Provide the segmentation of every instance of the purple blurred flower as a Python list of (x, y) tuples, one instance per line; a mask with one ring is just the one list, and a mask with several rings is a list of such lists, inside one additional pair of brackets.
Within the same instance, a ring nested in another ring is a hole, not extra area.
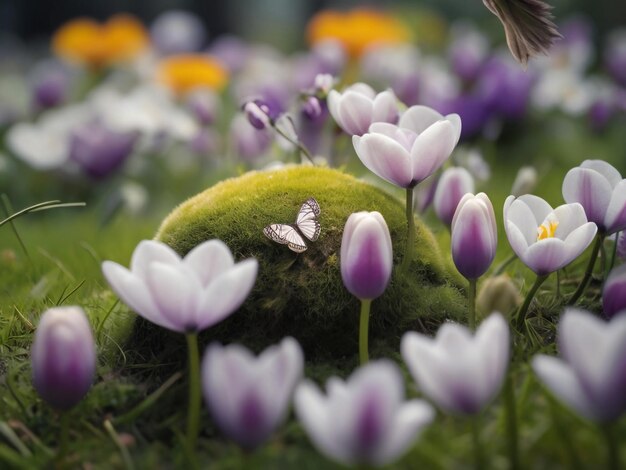
[(350, 215), (344, 227), (341, 247), (340, 262), (342, 279), (347, 289), (356, 297), (360, 299), (374, 299), (383, 294), (389, 282), (391, 276), (393, 259), (391, 238), (387, 225), (382, 215), (378, 212), (358, 212)]
[(485, 128), (491, 117), (490, 103), (482, 97), (473, 93), (466, 92), (446, 99), (439, 100), (434, 106), (440, 113), (449, 115), (454, 113), (458, 114), (463, 125), (460, 134), (460, 139), (464, 141), (471, 139), (481, 134)]
[(447, 323), (440, 327), (434, 339), (415, 332), (406, 332), (401, 341), (401, 354), (411, 374), (424, 394), (445, 411), (467, 415), (474, 415), (482, 411), (500, 390), (509, 364), (510, 348), (509, 327), (500, 313), (494, 313), (482, 323), (474, 335), (464, 326), (452, 323)]
[(250, 48), (248, 44), (237, 36), (231, 35), (224, 35), (217, 38), (210, 46), (208, 52), (228, 68), (231, 73), (235, 74), (243, 69), (251, 54)]
[(614, 79), (616, 81), (623, 86), (626, 86), (626, 28), (622, 28), (617, 30), (616, 30), (609, 35), (604, 55), (604, 59), (607, 69)]
[(474, 179), (467, 169), (460, 167), (452, 167), (445, 170), (440, 177), (434, 196), (433, 204), (435, 212), (440, 220), (449, 227), (455, 214), (458, 204), (466, 193), (473, 193), (475, 189)]
[(558, 328), (558, 343), (561, 359), (544, 355), (535, 356), (532, 362), (533, 369), (545, 386), (559, 399), (579, 414), (593, 421), (604, 422), (616, 421), (626, 410), (626, 315), (620, 315), (608, 323), (585, 311), (574, 309), (567, 309), (561, 318)]
[(474, 195), (470, 193), (464, 195), (457, 207), (451, 226), (451, 246), (453, 260), (459, 272), (468, 279), (476, 279), (484, 274), (492, 263), (496, 253), (497, 245), (497, 229), (494, 211), (490, 200), (484, 192)]
[(225, 347), (219, 344), (212, 344), (207, 348), (202, 365), (202, 384), (206, 403), (219, 428), (231, 439), (244, 448), (250, 450), (264, 443), (285, 419), (292, 397), (295, 386), (302, 376), (304, 363), (302, 350), (297, 342), (292, 338), (284, 338), (280, 344), (267, 348), (257, 357), (244, 347), (236, 344)]
[(599, 230), (607, 234), (611, 234), (626, 229), (626, 181), (614, 167), (608, 163), (601, 160), (585, 160), (580, 166), (572, 169), (565, 176), (562, 187), (563, 197), (567, 203), (578, 202), (583, 206), (588, 219), (596, 224)]
[(199, 332), (221, 321), (238, 309), (250, 292), (256, 279), (258, 264), (255, 259), (249, 259), (235, 264), (232, 254), (226, 245), (219, 240), (212, 240), (201, 243), (182, 258), (167, 245), (158, 241), (144, 240), (137, 245), (132, 257), (130, 270), (112, 261), (105, 261), (102, 265), (103, 274), (111, 287), (126, 304), (147, 320), (170, 330), (182, 333)]
[(347, 134), (359, 136), (365, 134), (372, 123), (380, 122), (389, 123), (397, 123), (399, 115), (399, 110), (397, 100), (393, 92), (388, 90), (377, 94), (370, 86), (364, 83), (357, 83), (347, 88), (341, 93), (331, 89), (328, 95), (328, 104), (329, 110), (335, 121)]
[(525, 195), (518, 198), (510, 195), (506, 200), (504, 206), (504, 226), (510, 244), (513, 250), (523, 263), (538, 275), (546, 275), (563, 268), (583, 253), (592, 241), (597, 231), (596, 225), (592, 222), (588, 222), (583, 208), (579, 203), (565, 204), (553, 209), (545, 200), (533, 195)]
[(70, 73), (61, 63), (45, 61), (40, 63), (34, 68), (31, 79), (32, 101), (37, 109), (42, 110), (58, 106), (64, 103), (67, 98), (71, 83)]
[(106, 177), (120, 167), (132, 152), (138, 135), (133, 132), (118, 132), (111, 130), (103, 124), (97, 121), (93, 121), (73, 130), (70, 134), (70, 158), (78, 164), (86, 174), (97, 179)]
[(193, 90), (186, 95), (185, 103), (187, 108), (194, 116), (199, 123), (206, 126), (214, 123), (220, 111), (221, 105), (219, 97), (213, 91), (206, 88), (199, 88)]
[(197, 51), (201, 49), (206, 39), (206, 29), (201, 19), (193, 13), (181, 10), (171, 10), (161, 13), (152, 23), (150, 32), (153, 45), (160, 53), (166, 55)]
[(244, 114), (237, 114), (231, 123), (230, 132), (229, 136), (234, 149), (237, 156), (247, 161), (252, 161), (267, 151), (272, 141), (272, 133), (267, 129), (260, 131), (253, 127)]
[(243, 106), (243, 110), (248, 121), (256, 130), (264, 130), (270, 128), (273, 122), (277, 116), (273, 117), (270, 117), (270, 108), (261, 100), (256, 100), (246, 102)]
[(448, 51), (448, 56), (453, 70), (463, 81), (470, 82), (476, 79), (483, 65), (486, 60), (489, 49), (489, 43), (485, 36), (476, 29), (465, 25), (455, 25), (452, 30), (453, 40)]
[(190, 140), (189, 145), (190, 149), (196, 154), (201, 155), (215, 154), (219, 148), (220, 139), (218, 133), (213, 129), (205, 128), (202, 129)]
[(34, 386), (40, 396), (56, 409), (67, 410), (79, 403), (89, 390), (93, 382), (96, 368), (96, 353), (94, 340), (89, 322), (81, 307), (55, 307), (47, 310), (42, 316), (34, 337), (31, 352), (32, 373)]
[(424, 106), (412, 106), (401, 117), (398, 126), (391, 124), (378, 122), (371, 125), (368, 133), (361, 136), (353, 135), (353, 144), (358, 156), (367, 168), (380, 177), (398, 186), (405, 188), (412, 188), (438, 170), (455, 148), (461, 132), (461, 121), (458, 115), (454, 114), (443, 116), (434, 110)]
[(613, 269), (605, 281), (602, 294), (603, 310), (604, 314), (607, 318), (611, 318), (619, 312), (626, 314), (626, 264)]
[(621, 231), (617, 240), (616, 239), (617, 245), (617, 256), (623, 260), (626, 260), (626, 231)]
[(404, 401), (404, 381), (397, 365), (387, 361), (377, 361), (357, 369), (345, 382), (335, 377), (328, 380), (326, 397), (311, 381), (302, 382), (296, 390), (294, 405), (299, 420), (317, 449), (329, 458), (346, 465), (362, 465), (382, 466), (393, 462), (402, 456), (416, 440), (422, 429), (434, 419), (434, 409), (423, 400)]
[(324, 106), (317, 97), (313, 96), (307, 97), (302, 105), (302, 113), (307, 119), (311, 120), (315, 120), (319, 118), (323, 114), (324, 110)]

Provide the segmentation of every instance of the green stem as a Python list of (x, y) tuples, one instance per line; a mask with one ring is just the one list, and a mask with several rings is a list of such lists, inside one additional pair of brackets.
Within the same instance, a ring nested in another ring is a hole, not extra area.
[(585, 290), (593, 273), (594, 268), (600, 249), (603, 244), (605, 236), (603, 233), (598, 232), (596, 237), (596, 241), (593, 247), (590, 259), (585, 272), (583, 279), (579, 285), (577, 289), (568, 301), (568, 305), (573, 305), (581, 297)]
[(406, 246), (404, 258), (401, 267), (402, 270), (406, 272), (414, 257), (415, 233), (415, 223), (413, 211), (413, 197), (414, 187), (406, 188), (406, 207), (407, 229)]
[(468, 323), (471, 330), (475, 330), (476, 326), (476, 293), (477, 279), (469, 279), (468, 298)]
[(530, 305), (537, 292), (541, 286), (549, 276), (549, 275), (537, 275), (535, 282), (526, 297), (523, 304), (520, 308), (517, 314), (516, 323), (516, 329), (520, 332), (523, 325)]
[(619, 470), (620, 466), (619, 455), (619, 448), (617, 440), (615, 435), (613, 423), (607, 423), (602, 428), (605, 438), (607, 445), (607, 470)]
[(189, 396), (187, 426), (187, 439), (190, 450), (194, 452), (196, 447), (196, 443), (199, 431), (199, 423), (201, 400), (200, 391), (199, 351), (197, 333), (193, 332), (186, 335), (188, 350), (189, 388)]
[(502, 274), (509, 265), (517, 259), (517, 254), (513, 253), (498, 266), (495, 270), (491, 276), (495, 277)]
[(69, 412), (63, 410), (60, 417), (60, 435), (59, 448), (57, 457), (58, 461), (62, 461), (65, 457), (67, 455), (69, 438), (69, 427), (70, 423), (69, 416)]
[(368, 344), (369, 324), (370, 310), (372, 299), (361, 299), (360, 319), (359, 336), (359, 352), (360, 364), (363, 365), (369, 361)]
[(608, 264), (607, 261), (607, 255), (604, 242), (601, 244), (600, 253), (600, 272), (604, 279), (605, 276), (606, 268)]
[(313, 157), (309, 151), (299, 139), (295, 140), (292, 138), (273, 123), (272, 126), (276, 132), (292, 144), (297, 147), (298, 150), (311, 162), (313, 166), (316, 166)]
[(473, 452), (474, 458), (474, 462), (476, 470), (481, 470), (485, 468), (483, 461), (483, 454), (481, 441), (480, 436), (480, 415), (477, 415), (470, 418), (470, 422), (472, 439)]
[(613, 245), (612, 251), (611, 260), (605, 273), (605, 280), (613, 269), (615, 262), (617, 254), (617, 248), (619, 240), (620, 234), (622, 232), (617, 232), (615, 235), (615, 241)]
[(518, 446), (518, 435), (517, 414), (513, 376), (511, 372), (509, 372), (505, 381), (504, 388), (504, 395), (506, 411), (507, 444), (509, 456), (510, 470), (516, 470), (520, 469)]

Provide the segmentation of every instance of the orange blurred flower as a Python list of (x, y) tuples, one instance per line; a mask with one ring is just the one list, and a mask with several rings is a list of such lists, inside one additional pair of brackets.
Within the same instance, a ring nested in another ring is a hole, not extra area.
[(135, 57), (149, 45), (148, 35), (142, 23), (131, 15), (120, 14), (112, 17), (105, 23), (101, 24), (89, 18), (80, 18), (67, 22), (53, 35), (52, 44), (54, 52), (67, 60), (84, 64), (93, 68), (102, 68)]
[(176, 93), (183, 94), (195, 88), (205, 87), (218, 91), (224, 88), (228, 79), (228, 73), (225, 67), (217, 60), (207, 55), (197, 54), (183, 54), (168, 57), (159, 63), (157, 74), (157, 78)]
[(307, 40), (313, 45), (322, 41), (332, 39), (339, 41), (351, 57), (359, 57), (371, 46), (382, 44), (390, 44), (408, 42), (411, 37), (410, 31), (405, 24), (395, 17), (383, 12), (365, 8), (357, 8), (347, 12), (343, 12), (331, 10), (325, 10), (315, 15), (308, 24), (307, 31)]

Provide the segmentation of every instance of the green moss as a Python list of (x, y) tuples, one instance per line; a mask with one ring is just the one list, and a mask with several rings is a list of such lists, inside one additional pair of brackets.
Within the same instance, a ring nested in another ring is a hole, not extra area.
[[(254, 172), (224, 181), (183, 203), (164, 220), (156, 236), (183, 255), (205, 240), (219, 238), (229, 246), (238, 260), (250, 257), (258, 258), (260, 266), (258, 278), (252, 293), (241, 309), (209, 334), (223, 341), (234, 340), (261, 347), (286, 335), (296, 336), (310, 355), (326, 352), (333, 355), (352, 354), (356, 349), (358, 318), (358, 301), (349, 294), (342, 284), (339, 267), (339, 254), (344, 223), (351, 213), (364, 210), (381, 212), (388, 224), (393, 242), (394, 264), (398, 266), (403, 256), (406, 233), (406, 224), (403, 203), (383, 191), (336, 170), (307, 167), (293, 167), (274, 171)], [(447, 318), (458, 318), (465, 308), (465, 301), (458, 287), (457, 278), (448, 271), (432, 233), (418, 220), (416, 225), (417, 237), (417, 254), (408, 274), (402, 279), (396, 271), (385, 294), (372, 303), (372, 339), (385, 338), (397, 343), (400, 333), (407, 329), (424, 329), (439, 323)], [(287, 246), (276, 244), (263, 236), (263, 228), (270, 223), (293, 223), (301, 204), (310, 196), (317, 198), (321, 208), (320, 222), (322, 229), (318, 241), (309, 243), (308, 251), (298, 255), (289, 250)]]

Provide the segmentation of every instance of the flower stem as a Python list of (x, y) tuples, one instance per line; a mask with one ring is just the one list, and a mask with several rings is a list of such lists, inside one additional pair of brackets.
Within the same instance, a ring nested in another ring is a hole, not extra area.
[(481, 470), (485, 468), (483, 460), (483, 456), (482, 445), (480, 437), (480, 415), (477, 415), (470, 418), (470, 422), (472, 438), (472, 442), (474, 458), (474, 462), (476, 470)]
[(201, 406), (200, 385), (199, 354), (197, 332), (186, 334), (188, 350), (189, 396), (187, 424), (187, 438), (189, 449), (194, 452), (199, 431), (200, 404)]
[(307, 159), (311, 162), (314, 167), (315, 164), (312, 156), (308, 149), (304, 145), (299, 139), (295, 140), (288, 135), (277, 126), (273, 122), (272, 126), (276, 132), (292, 144), (296, 146), (301, 153), (304, 154)]
[(493, 277), (501, 275), (509, 265), (517, 259), (517, 254), (513, 253), (498, 266), (492, 274), (491, 276)]
[(594, 267), (601, 247), (604, 241), (605, 235), (599, 232), (596, 237), (596, 241), (593, 247), (590, 259), (586, 269), (585, 274), (582, 280), (577, 289), (568, 301), (568, 305), (573, 305), (581, 297), (585, 290), (593, 273)]
[(360, 321), (359, 334), (359, 352), (360, 364), (362, 365), (366, 364), (369, 360), (368, 346), (369, 324), (370, 309), (372, 300), (370, 299), (361, 299)]
[(404, 257), (401, 268), (405, 273), (414, 257), (415, 233), (415, 223), (413, 211), (413, 197), (414, 187), (406, 188), (406, 208), (407, 228), (406, 247)]
[(517, 314), (516, 323), (516, 328), (519, 332), (523, 326), (530, 305), (537, 292), (541, 286), (550, 275), (537, 275), (535, 282), (526, 297), (523, 304), (520, 308)]
[(602, 429), (604, 433), (607, 446), (607, 470), (617, 470), (620, 468), (619, 453), (619, 448), (617, 440), (615, 434), (614, 430), (614, 426), (611, 422), (603, 426)]
[(469, 279), (468, 298), (468, 323), (471, 330), (474, 330), (476, 326), (476, 293), (477, 279)]
[(70, 422), (69, 417), (69, 412), (63, 411), (60, 417), (60, 435), (59, 448), (57, 458), (59, 462), (63, 460), (67, 454), (68, 449), (69, 433), (69, 426)]
[(622, 232), (617, 232), (615, 235), (615, 241), (613, 245), (612, 253), (610, 262), (608, 266), (608, 268), (605, 273), (604, 279), (606, 280), (606, 279), (610, 273), (612, 271), (615, 264), (617, 253), (617, 248), (619, 240), (620, 234)]
[(517, 412), (516, 407), (514, 384), (512, 372), (509, 370), (504, 386), (504, 395), (506, 411), (507, 444), (509, 456), (509, 468), (512, 470), (516, 470), (520, 469), (518, 446)]

